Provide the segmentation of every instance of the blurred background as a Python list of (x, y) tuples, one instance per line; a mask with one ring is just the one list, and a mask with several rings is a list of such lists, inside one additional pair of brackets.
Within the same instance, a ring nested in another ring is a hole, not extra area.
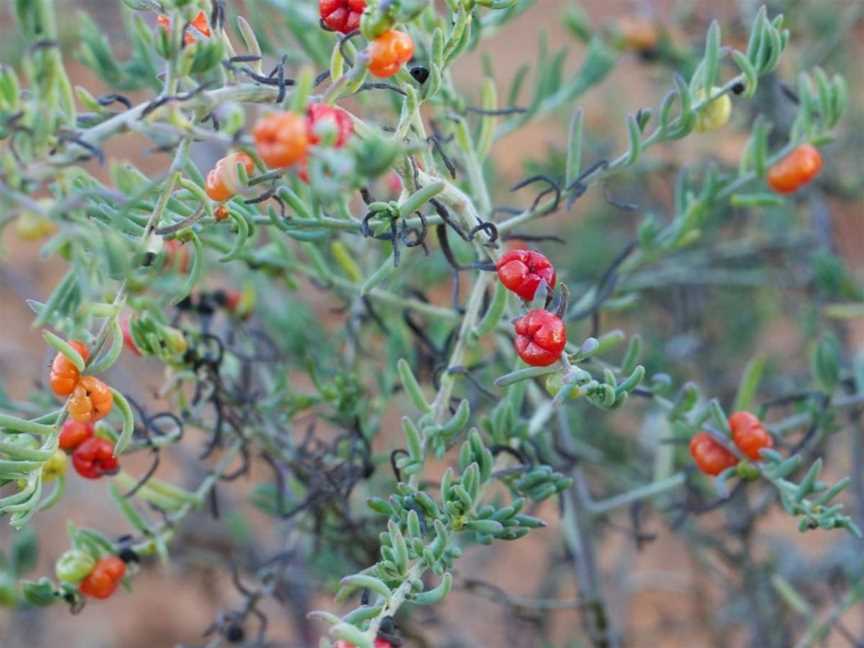
[[(816, 189), (788, 207), (742, 212), (730, 208), (715, 233), (718, 241), (758, 233), (759, 246), (694, 251), (690, 258), (656, 265), (629, 288), (643, 295), (636, 305), (624, 303), (607, 327), (642, 333), (649, 371), (668, 371), (677, 380), (695, 379), (708, 393), (730, 397), (744, 365), (757, 349), (766, 353), (779, 378), (766, 389), (773, 394), (795, 389), (795, 382), (778, 382), (807, 372), (807, 344), (818, 326), (818, 308), (827, 303), (861, 301), (864, 278), (864, 215), (862, 166), (864, 2), (842, 0), (794, 0), (768, 3), (771, 13), (785, 12), (793, 41), (775, 79), (767, 81), (754, 102), (737, 102), (732, 127), (653, 150), (640, 171), (620, 175), (537, 227), (568, 242), (543, 246), (578, 296), (628, 241), (644, 213), (668, 214), (677, 168), (708, 159), (736, 166), (757, 108), (772, 115), (779, 139), (793, 114), (780, 80), (793, 84), (798, 71), (817, 65), (847, 76), (852, 104), (838, 140), (825, 148), (826, 170)], [(565, 69), (577, 69), (586, 48), (578, 33), (585, 19), (611, 41), (625, 39), (618, 67), (583, 102), (589, 161), (617, 155), (627, 142), (623, 119), (638, 108), (657, 106), (678, 70), (686, 74), (711, 19), (720, 20), (726, 41), (741, 46), (758, 2), (747, 0), (582, 0), (577, 4), (567, 0), (539, 0), (525, 15), (481, 44), (458, 69), (458, 82), (470, 95), (483, 73), (485, 56), (492, 60), (502, 88), (543, 45), (552, 52), (566, 47)], [(131, 594), (124, 593), (72, 616), (64, 606), (0, 613), (0, 645), (4, 647), (139, 648), (206, 645), (202, 633), (223, 613), (243, 604), (227, 566), (257, 564), (279, 551), (287, 530), (246, 503), (250, 482), (244, 480), (220, 490), (222, 520), (201, 512), (178, 529), (170, 566), (147, 563)], [(764, 617), (792, 615), (765, 592), (755, 591), (718, 563), (706, 564), (692, 548), (703, 536), (675, 533), (657, 516), (644, 518), (643, 542), (635, 542), (629, 512), (602, 519), (597, 530), (605, 589), (616, 621), (630, 646), (756, 646), (746, 619), (761, 605)], [(407, 646), (488, 647), (583, 646), (577, 584), (563, 553), (555, 503), (549, 502), (538, 512), (551, 526), (522, 540), (467, 552), (457, 571), (457, 587), (444, 606), (412, 614), (405, 633)], [(11, 396), (23, 399), (46, 374), (49, 358), (24, 299), (44, 299), (63, 272), (59, 259), (41, 257), (39, 242), (22, 242), (8, 226), (0, 239), (0, 373)], [(770, 514), (760, 521), (752, 552), (770, 562), (808, 596), (814, 615), (837, 599), (863, 553), (840, 532), (799, 536), (791, 518)], [(36, 517), (41, 559), (34, 574), (50, 574), (54, 560), (66, 547), (66, 519), (120, 536), (126, 529), (100, 485), (71, 478), (63, 504)], [(527, 125), (498, 143), (493, 154), (501, 201), (512, 200), (505, 190), (528, 173), (561, 170), (568, 110)], [(291, 567), (291, 594), (284, 605), (266, 602), (273, 646), (314, 646), (318, 630), (303, 619), (304, 610), (332, 606), (327, 594), (339, 572), (321, 565), (340, 557), (319, 555), (320, 563)], [(74, 82), (99, 97), (107, 89), (89, 69), (76, 62), (78, 11), (88, 12), (121, 55), (125, 48), (119, 1), (58, 0), (68, 67)], [(648, 426), (627, 408), (585, 428), (585, 441), (635, 463)], [(113, 372), (112, 385), (146, 400), (159, 388), (161, 371), (144, 359), (126, 357)], [(108, 155), (131, 161), (147, 173), (164, 168), (168, 158), (155, 152), (144, 156), (142, 140), (128, 134), (110, 143)], [(864, 604), (842, 617), (843, 631), (832, 632), (819, 646), (864, 646)], [(159, 475), (193, 485), (202, 475), (192, 448), (174, 453)], [(17, 61), (16, 36), (4, 2), (0, 11), (0, 61)], [(850, 472), (849, 438), (839, 436), (830, 443), (829, 478)], [(864, 320), (851, 318), (837, 324), (847, 350), (864, 349)], [(394, 415), (375, 444), (385, 451), (400, 430)], [(278, 31), (280, 1), (255, 1)], [(726, 524), (727, 511), (699, 519), (703, 529)], [(202, 147), (194, 154), (206, 169), (219, 152)], [(316, 297), (312, 306), (321, 317), (329, 317), (330, 302)], [(0, 547), (9, 547), (15, 531), (1, 523)], [(228, 2), (240, 14), (253, 2)], [(862, 522), (864, 502), (849, 503)], [(149, 458), (142, 457), (129, 470), (145, 470)], [(784, 637), (769, 645), (792, 646), (795, 638)], [(431, 629), (425, 641), (416, 629)], [(132, 92), (135, 103), (149, 95)], [(742, 589), (737, 601), (728, 591)]]

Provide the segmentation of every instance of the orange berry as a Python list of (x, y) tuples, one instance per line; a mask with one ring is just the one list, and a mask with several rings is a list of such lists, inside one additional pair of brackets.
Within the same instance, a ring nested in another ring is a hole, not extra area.
[(206, 193), (212, 200), (220, 202), (230, 199), (240, 189), (240, 180), (238, 176), (237, 165), (241, 164), (245, 169), (248, 176), (254, 171), (254, 162), (250, 156), (242, 152), (236, 152), (228, 155), (219, 160), (207, 176), (205, 186)]
[(368, 69), (374, 76), (385, 78), (393, 76), (400, 70), (402, 66), (412, 58), (415, 50), (415, 46), (413, 40), (409, 34), (395, 30), (390, 30), (375, 39), (369, 47), (369, 53), (370, 59)]
[(111, 411), (113, 404), (113, 396), (108, 386), (100, 380), (92, 376), (83, 376), (75, 388), (69, 401), (68, 410), (71, 418), (80, 423), (92, 423), (105, 417)]
[(732, 414), (729, 418), (729, 423), (732, 433), (732, 437), (735, 444), (742, 453), (752, 460), (758, 461), (762, 459), (760, 449), (773, 447), (774, 443), (773, 439), (756, 416), (746, 411), (740, 411)]
[(286, 168), (300, 161), (305, 157), (309, 142), (307, 120), (302, 116), (289, 112), (282, 112), (266, 116), (258, 121), (253, 130), (253, 134), (258, 154), (269, 168)]
[[(78, 370), (73, 363), (62, 354), (58, 352), (53, 361), (49, 377), (49, 383), (52, 389), (57, 396), (62, 397), (68, 396), (73, 391), (77, 384), (80, 376)], [(84, 343), (79, 341), (71, 341), (70, 344), (81, 356), (86, 362), (89, 358), (89, 351)]]
[(700, 432), (691, 439), (689, 447), (692, 456), (700, 471), (706, 474), (714, 476), (718, 475), (727, 469), (736, 465), (738, 461), (736, 456), (712, 437), (708, 432)]
[(108, 599), (116, 590), (126, 572), (126, 564), (116, 556), (110, 555), (99, 559), (93, 569), (79, 585), (80, 592), (86, 596), (98, 599)]
[(804, 144), (795, 148), (792, 152), (769, 169), (767, 179), (769, 186), (777, 192), (783, 194), (793, 193), (816, 177), (821, 172), (823, 161), (820, 151), (810, 144)]

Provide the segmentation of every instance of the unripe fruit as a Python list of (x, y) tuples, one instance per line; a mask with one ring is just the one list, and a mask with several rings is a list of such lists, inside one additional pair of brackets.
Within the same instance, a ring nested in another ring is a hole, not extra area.
[(72, 549), (65, 552), (59, 557), (55, 564), (55, 574), (60, 581), (70, 583), (77, 584), (93, 571), (96, 561), (88, 552)]
[[(732, 101), (728, 94), (723, 94), (707, 104), (697, 113), (694, 129), (698, 132), (707, 132), (719, 129), (727, 124), (730, 120), (732, 108)], [(701, 101), (707, 96), (703, 88), (697, 92), (695, 97), (697, 101)], [(712, 87), (711, 91), (712, 95), (720, 89), (716, 87)]]

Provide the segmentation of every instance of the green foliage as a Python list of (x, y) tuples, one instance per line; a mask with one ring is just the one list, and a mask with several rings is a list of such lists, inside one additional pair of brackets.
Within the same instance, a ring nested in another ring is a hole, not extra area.
[[(96, 428), (118, 454), (171, 452), (199, 431), (207, 468), (195, 487), (181, 487), (149, 473), (113, 475), (109, 495), (132, 534), (121, 543), (94, 529), (70, 527), (70, 549), (56, 559), (55, 579), (23, 580), (37, 565), (32, 517), (63, 500), (64, 478), (49, 486), (45, 468), (56, 452), (69, 405), (52, 407), (45, 392), (19, 402), (0, 392), (0, 510), (19, 531), (0, 561), (0, 605), (81, 604), (77, 586), (98, 558), (111, 553), (169, 560), (179, 524), (214, 496), (217, 485), (255, 469), (248, 501), (273, 520), (289, 520), (316, 575), (337, 586), (336, 600), (360, 599), (342, 616), (319, 611), (333, 638), (369, 648), (403, 607), (439, 604), (459, 583), (459, 560), (466, 551), (521, 538), (545, 526), (545, 500), (561, 503), (562, 533), (589, 603), (606, 614), (590, 547), (600, 521), (629, 506), (637, 528), (641, 503), (658, 500), (656, 512), (701, 549), (727, 557), (726, 541), (699, 527), (702, 498), (712, 493), (744, 514), (734, 547), (749, 546), (756, 517), (776, 503), (805, 531), (843, 529), (860, 538), (858, 524), (836, 499), (852, 480), (820, 480), (827, 440), (861, 407), (864, 379), (829, 320), (859, 316), (864, 293), (851, 270), (798, 227), (796, 199), (771, 192), (764, 182), (769, 170), (802, 143), (823, 146), (835, 140), (850, 97), (845, 79), (818, 68), (798, 73), (785, 92), (795, 97), (785, 122), (759, 98), (790, 70), (780, 63), (793, 43), (784, 18), (759, 8), (739, 51), (714, 21), (696, 48), (675, 45), (665, 33), (643, 55), (674, 71), (656, 107), (635, 106), (616, 89), (616, 100), (627, 114), (617, 133), (617, 156), (577, 101), (613, 77), (628, 45), (574, 6), (564, 23), (582, 45), (577, 64), (541, 34), (537, 55), (505, 85), (488, 58), (478, 87), (463, 94), (453, 78), (460, 60), (535, 4), (528, 0), (370, 1), (356, 34), (347, 39), (321, 28), (314, 4), (280, 0), (244, 4), (244, 16), (224, 15), (209, 2), (124, 0), (126, 60), (91, 16), (78, 16), (76, 55), (111, 91), (101, 97), (70, 86), (51, 0), (13, 3), (26, 53), (18, 66), (0, 68), (0, 225), (47, 224), (42, 254), (60, 259), (68, 269), (44, 301), (28, 300), (46, 345), (86, 376), (103, 376), (127, 350), (164, 369), (166, 410), (157, 414), (112, 387), (113, 410)], [(268, 111), (306, 112), (342, 103), (352, 130), (341, 144), (335, 118), (312, 131), (317, 140), (294, 167), (267, 166), (255, 120)], [(549, 232), (564, 233), (568, 246), (549, 250), (559, 277), (522, 302), (493, 274), (507, 239), (541, 240)], [(560, 358), (547, 366), (526, 366), (512, 346), (513, 321), (531, 307), (560, 314), (571, 336)], [(505, 193), (497, 163), (512, 132), (551, 116), (570, 120), (565, 134), (541, 160), (524, 160), (530, 175)], [(738, 161), (662, 162), (656, 148), (725, 127), (732, 109), (749, 116)], [(809, 362), (785, 363), (761, 348), (767, 332), (759, 325), (783, 307), (780, 287), (836, 302), (794, 313), (806, 334), (792, 343)], [(409, 32), (417, 48), (412, 64), (385, 80), (370, 76), (371, 42), (392, 28)], [(775, 446), (747, 458), (736, 444), (726, 415), (733, 411), (759, 412)], [(716, 480), (697, 479), (685, 445), (703, 431), (733, 456)], [(161, 157), (155, 174), (108, 156), (108, 145), (127, 131), (143, 136)], [(249, 155), (250, 166), (231, 157), (229, 198), (215, 201), (200, 145)], [(561, 211), (579, 214), (559, 229), (540, 219)], [(774, 579), (783, 601), (797, 601), (794, 587)], [(452, 304), (434, 289), (453, 275)], [(607, 204), (581, 199), (602, 183)], [(640, 198), (638, 206), (613, 198), (620, 189)], [(263, 567), (257, 574), (270, 592), (273, 575)], [(84, 340), (91, 356), (77, 352), (70, 340)], [(138, 104), (120, 93), (141, 91)]]

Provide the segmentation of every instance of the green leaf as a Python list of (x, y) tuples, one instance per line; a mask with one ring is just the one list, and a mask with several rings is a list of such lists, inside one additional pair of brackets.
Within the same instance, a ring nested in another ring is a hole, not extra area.
[(811, 353), (811, 371), (819, 386), (827, 393), (831, 393), (839, 380), (840, 374), (840, 350), (838, 340), (832, 335), (826, 335), (816, 343)]
[(35, 531), (31, 527), (27, 526), (14, 534), (10, 554), (11, 568), (14, 574), (19, 578), (36, 567), (38, 556), (38, 537)]
[(357, 574), (344, 577), (340, 582), (340, 587), (349, 593), (359, 589), (368, 589), (380, 595), (385, 599), (389, 599), (392, 595), (390, 588), (380, 579), (364, 574)]
[(625, 165), (628, 166), (635, 164), (638, 160), (640, 156), (642, 148), (641, 135), (641, 131), (635, 115), (629, 115), (627, 119), (628, 145), (628, 151)]
[(340, 623), (331, 628), (330, 633), (333, 637), (346, 641), (358, 648), (373, 648), (373, 642), (369, 637), (355, 626), (345, 623)]
[(733, 59), (738, 66), (744, 78), (745, 90), (743, 96), (749, 98), (753, 97), (758, 86), (759, 74), (749, 59), (739, 51), (735, 50), (732, 54)]
[(704, 63), (702, 85), (705, 91), (706, 96), (710, 94), (711, 90), (714, 86), (717, 78), (719, 67), (721, 39), (720, 27), (717, 21), (713, 20), (709, 28), (706, 38), (706, 45), (704, 57)]
[(577, 108), (572, 115), (568, 132), (567, 156), (566, 160), (565, 181), (565, 187), (570, 186), (579, 175), (581, 171), (582, 153), (583, 129), (583, 112), (581, 108)]
[(428, 413), (432, 411), (431, 405), (427, 401), (422, 392), (422, 389), (416, 379), (410, 365), (404, 358), (400, 358), (397, 364), (397, 368), (403, 387), (415, 406), (423, 413)]
[(115, 456), (119, 456), (127, 447), (132, 438), (134, 430), (134, 416), (131, 407), (123, 394), (113, 388), (110, 388), (113, 398), (115, 404), (122, 417), (122, 429), (114, 448), (114, 452)]
[(758, 355), (749, 361), (741, 377), (733, 407), (733, 411), (748, 411), (752, 408), (754, 399), (764, 372), (766, 361), (765, 355)]
[(408, 601), (418, 605), (427, 605), (440, 603), (450, 592), (452, 585), (452, 577), (451, 573), (447, 572), (443, 576), (439, 585), (432, 589), (427, 591), (415, 594)]

